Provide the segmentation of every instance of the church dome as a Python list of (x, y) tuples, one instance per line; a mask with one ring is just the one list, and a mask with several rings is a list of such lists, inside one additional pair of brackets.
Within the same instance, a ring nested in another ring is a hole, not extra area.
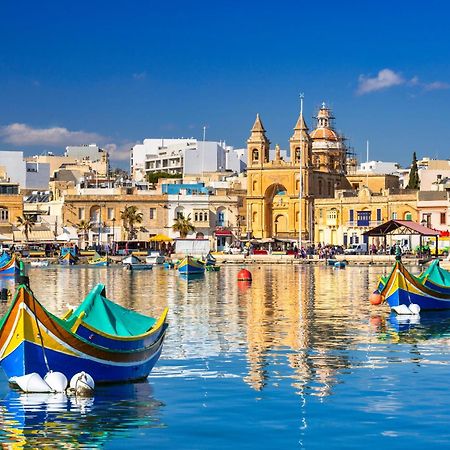
[(312, 131), (310, 135), (311, 139), (316, 140), (318, 140), (339, 141), (339, 138), (337, 134), (333, 129), (329, 128), (325, 128), (319, 127)]

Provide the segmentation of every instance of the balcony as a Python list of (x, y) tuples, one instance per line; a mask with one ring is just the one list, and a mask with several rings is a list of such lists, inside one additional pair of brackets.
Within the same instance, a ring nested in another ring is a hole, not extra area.
[(377, 221), (359, 220), (356, 220), (352, 221), (347, 221), (346, 224), (347, 227), (368, 227), (372, 228), (380, 225), (384, 222), (382, 221)]

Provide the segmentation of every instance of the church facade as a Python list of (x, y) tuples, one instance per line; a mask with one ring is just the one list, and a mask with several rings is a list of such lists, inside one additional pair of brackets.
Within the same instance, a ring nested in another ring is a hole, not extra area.
[(323, 103), (317, 115), (316, 128), (310, 133), (302, 115), (298, 119), (295, 125), (293, 134), (289, 140), (290, 160), (285, 160), (281, 157), (279, 145), (275, 146), (275, 157), (271, 161), (269, 157), (270, 143), (260, 117), (257, 116), (247, 143), (247, 233), (256, 239), (273, 238), (298, 240), (301, 229), (303, 241), (312, 241), (314, 237), (314, 198), (333, 198), (335, 190), (352, 189), (346, 178), (347, 168), (347, 151), (344, 138), (333, 129), (331, 110)]

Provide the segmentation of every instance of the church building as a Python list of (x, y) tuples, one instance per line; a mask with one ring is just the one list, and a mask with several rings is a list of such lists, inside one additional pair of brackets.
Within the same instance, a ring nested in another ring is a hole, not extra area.
[(314, 237), (314, 216), (313, 207), (315, 198), (333, 198), (335, 190), (352, 189), (346, 178), (347, 168), (347, 151), (344, 138), (335, 131), (332, 121), (333, 117), (329, 108), (323, 103), (316, 117), (316, 128), (310, 133), (302, 115), (300, 115), (295, 125), (293, 134), (289, 140), (290, 158), (287, 162), (280, 156), (280, 148), (276, 144), (274, 160), (270, 160), (269, 155), (270, 143), (260, 117), (257, 115), (247, 143), (248, 154), (247, 173), (247, 230), (252, 237), (258, 239), (273, 238), (298, 240), (300, 228), (302, 232), (302, 240), (311, 241)]

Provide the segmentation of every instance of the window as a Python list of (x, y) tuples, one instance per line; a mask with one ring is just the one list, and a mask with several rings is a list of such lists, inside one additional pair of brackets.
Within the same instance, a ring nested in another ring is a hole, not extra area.
[(8, 209), (6, 208), (0, 208), (0, 221), (8, 221), (9, 216)]
[(296, 148), (295, 151), (295, 162), (298, 163), (300, 162), (300, 158), (301, 154), (300, 152), (300, 148)]
[(108, 208), (107, 211), (107, 216), (108, 220), (112, 220), (114, 217), (114, 208)]
[(208, 221), (208, 211), (204, 211), (203, 216), (204, 214), (204, 221)]
[(199, 221), (199, 215), (196, 211), (194, 214), (194, 221), (197, 222)]
[(181, 219), (183, 216), (183, 211), (177, 211), (176, 214), (176, 219)]
[(330, 220), (336, 220), (337, 218), (337, 210), (335, 209), (331, 209), (327, 214), (327, 218)]
[(78, 208), (78, 219), (80, 220), (84, 219), (85, 215), (85, 211), (84, 208)]
[(259, 153), (257, 149), (253, 149), (252, 154), (252, 160), (254, 161), (258, 161), (259, 159)]
[(405, 213), (405, 217), (404, 215), (405, 220), (411, 221), (412, 219), (412, 214), (409, 212)]
[(382, 211), (379, 207), (376, 211), (377, 216), (375, 217), (377, 217), (376, 219), (379, 223), (382, 219)]
[(355, 210), (351, 209), (349, 211), (349, 222), (353, 222), (354, 220), (354, 211)]
[(156, 215), (156, 208), (150, 208), (149, 211), (149, 219), (151, 220), (155, 219)]
[(217, 226), (224, 226), (225, 218), (225, 213), (223, 211), (219, 211), (217, 215)]
[(357, 226), (362, 226), (366, 227), (369, 226), (370, 221), (371, 217), (371, 211), (357, 211)]
[(440, 215), (440, 223), (441, 225), (445, 225), (446, 223), (446, 214), (445, 212), (441, 212)]
[(392, 220), (396, 220), (397, 218), (397, 212), (392, 212), (391, 216)]

